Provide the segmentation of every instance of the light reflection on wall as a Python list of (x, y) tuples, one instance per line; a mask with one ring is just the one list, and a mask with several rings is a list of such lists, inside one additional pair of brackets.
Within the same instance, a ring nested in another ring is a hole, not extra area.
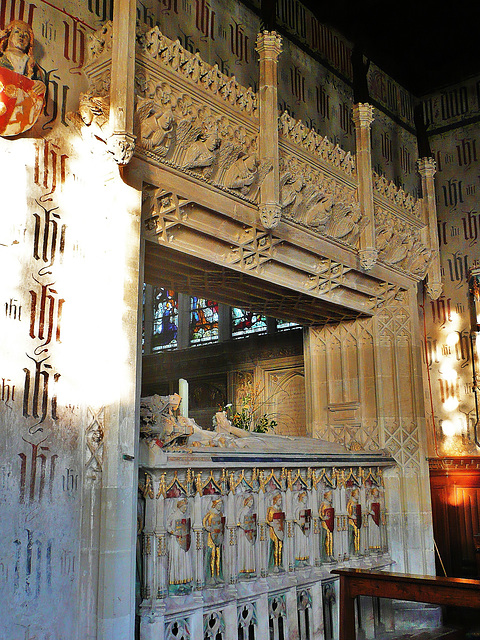
[(59, 210), (69, 214), (64, 258), (56, 283), (66, 300), (62, 316), (62, 342), (56, 349), (55, 365), (61, 374), (58, 386), (58, 404), (84, 404), (96, 407), (104, 406), (123, 395), (131, 387), (134, 368), (130, 363), (130, 337), (124, 333), (122, 321), (128, 309), (124, 301), (125, 289), (138, 284), (126, 281), (128, 265), (128, 242), (139, 242), (129, 231), (130, 217), (125, 213), (134, 211), (137, 204), (137, 194), (121, 180), (116, 163), (101, 142), (75, 138), (75, 153), (70, 162), (70, 170), (62, 190), (57, 196)]

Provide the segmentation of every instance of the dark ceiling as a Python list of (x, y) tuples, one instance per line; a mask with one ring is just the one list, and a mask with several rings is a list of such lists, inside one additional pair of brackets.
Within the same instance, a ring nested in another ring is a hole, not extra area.
[(349, 40), (363, 49), (365, 55), (418, 97), (444, 85), (454, 83), (480, 71), (479, 43), (480, 39), (480, 2), (469, 0), (402, 0), (397, 3), (374, 0), (302, 0), (316, 15), (320, 22), (330, 25), (345, 35)]

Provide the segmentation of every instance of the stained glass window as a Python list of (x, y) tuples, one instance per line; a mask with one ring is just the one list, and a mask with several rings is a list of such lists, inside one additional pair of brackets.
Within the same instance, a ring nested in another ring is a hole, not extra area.
[(297, 328), (301, 327), (301, 325), (297, 323), (283, 320), (277, 320), (276, 323), (276, 327), (277, 331), (282, 331), (290, 329)]
[(155, 287), (153, 294), (153, 324), (152, 351), (156, 351), (168, 349), (173, 349), (177, 347), (178, 315), (178, 300), (177, 295), (174, 291), (164, 288), (159, 288)]
[(253, 333), (266, 333), (267, 329), (266, 316), (249, 311), (247, 311), (237, 308), (232, 308), (232, 338), (240, 338)]
[(195, 297), (191, 297), (190, 335), (190, 344), (200, 344), (214, 342), (218, 340), (218, 303), (214, 301), (202, 298)]

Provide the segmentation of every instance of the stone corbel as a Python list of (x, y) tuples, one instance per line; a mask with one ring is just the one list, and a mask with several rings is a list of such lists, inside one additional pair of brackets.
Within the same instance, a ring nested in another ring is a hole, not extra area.
[(375, 227), (371, 151), (371, 137), (370, 130), (373, 119), (373, 106), (367, 103), (353, 104), (353, 121), (355, 126), (356, 148), (356, 161), (358, 184), (358, 195), (363, 219), (367, 222), (360, 236), (360, 247), (359, 252), (361, 267), (368, 272), (377, 262), (378, 255), (375, 243)]
[(441, 278), (441, 273), (437, 219), (434, 176), (436, 169), (436, 164), (434, 159), (430, 157), (424, 157), (417, 160), (417, 169), (421, 177), (424, 215), (424, 221), (427, 228), (426, 237), (426, 243), (431, 251), (432, 257), (427, 272), (427, 291), (432, 300), (438, 299), (442, 292), (443, 288), (443, 284)]
[(110, 126), (113, 133), (107, 144), (117, 163), (121, 165), (127, 164), (133, 155), (135, 139), (133, 132), (134, 110), (135, 57), (136, 25), (136, 5), (134, 0), (115, 0), (114, 5), (110, 97)]
[(115, 132), (108, 138), (107, 143), (108, 150), (113, 156), (118, 165), (123, 165), (121, 166), (128, 164), (132, 157), (135, 149), (135, 144), (136, 136), (123, 130), (122, 132)]
[(259, 208), (261, 223), (266, 228), (274, 228), (280, 220), (281, 214), (279, 174), (278, 121), (277, 95), (278, 91), (277, 71), (278, 57), (281, 52), (281, 39), (276, 32), (264, 31), (258, 35), (256, 48), (260, 59), (259, 102), (259, 153), (260, 161), (271, 163), (272, 169), (266, 176), (261, 187), (261, 201)]

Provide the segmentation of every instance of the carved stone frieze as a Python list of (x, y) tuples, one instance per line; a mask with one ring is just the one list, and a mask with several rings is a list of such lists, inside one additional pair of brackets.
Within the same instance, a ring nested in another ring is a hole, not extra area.
[(355, 191), (338, 181), (327, 176), (318, 170), (292, 156), (281, 157), (280, 168), (280, 179), (282, 212), (284, 217), (313, 230), (352, 246), (356, 246), (360, 233), (365, 225)]
[(411, 195), (407, 193), (401, 188), (396, 186), (393, 182), (388, 180), (383, 176), (373, 172), (373, 184), (375, 195), (380, 195), (397, 207), (404, 209), (411, 215), (418, 219), (421, 219), (422, 213), (422, 203), (421, 199), (416, 199)]
[(149, 155), (197, 176), (250, 201), (257, 201), (260, 185), (272, 167), (271, 162), (259, 159), (258, 148), (258, 135), (247, 131), (245, 127), (236, 123), (186, 94), (180, 94), (167, 82), (154, 79), (147, 74), (137, 74), (136, 83), (137, 96), (136, 115), (136, 126), (139, 138), (139, 146)]
[(87, 61), (90, 62), (96, 60), (105, 54), (110, 53), (112, 49), (113, 26), (111, 21), (108, 21), (99, 29), (95, 33), (88, 35), (87, 54)]
[(137, 41), (140, 51), (150, 58), (164, 65), (210, 93), (252, 116), (256, 116), (257, 106), (257, 95), (252, 89), (241, 86), (236, 80), (234, 76), (230, 77), (220, 72), (217, 65), (212, 66), (203, 61), (198, 52), (193, 54), (183, 48), (178, 40), (173, 41), (161, 33), (156, 25), (154, 28), (144, 32), (137, 33)]
[(431, 250), (422, 243), (420, 231), (410, 224), (396, 217), (390, 212), (377, 208), (376, 213), (376, 248), (378, 252), (378, 259), (387, 264), (403, 270), (420, 279), (424, 278), (431, 259)]
[(334, 145), (327, 137), (323, 137), (314, 130), (307, 127), (300, 120), (296, 120), (289, 115), (288, 112), (283, 112), (279, 119), (279, 130), (282, 136), (287, 140), (295, 144), (300, 146), (305, 150), (315, 155), (322, 160), (345, 172), (349, 176), (354, 176), (356, 172), (355, 169), (355, 159), (352, 154), (342, 149), (338, 144)]

